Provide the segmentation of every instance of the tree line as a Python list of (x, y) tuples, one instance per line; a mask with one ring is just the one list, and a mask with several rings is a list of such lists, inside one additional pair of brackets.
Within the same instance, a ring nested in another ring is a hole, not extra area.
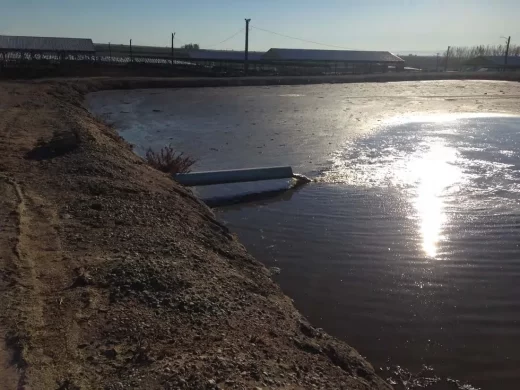
[[(450, 48), (448, 63), (449, 69), (459, 69), (464, 66), (464, 63), (473, 58), (481, 56), (500, 56), (505, 57), (506, 50), (507, 48), (505, 44), (501, 44), (497, 45), (480, 45), (467, 47), (463, 46), (455, 46)], [(509, 56), (520, 56), (520, 46), (512, 44), (509, 48)], [(447, 54), (447, 51), (444, 52), (443, 64), (445, 64)]]
[[(505, 56), (506, 48), (506, 44), (500, 44), (498, 45), (457, 46), (452, 46), (450, 49), (448, 61), (448, 69), (453, 70), (458, 70), (464, 68), (466, 62), (473, 58), (481, 56)], [(442, 53), (439, 53), (439, 58), (436, 56), (420, 56), (410, 55), (401, 57), (406, 61), (408, 66), (410, 66), (430, 70), (437, 70), (435, 69), (443, 70), (446, 64), (447, 50)], [(509, 50), (509, 56), (520, 56), (520, 45), (511, 44)]]
[[(460, 46), (451, 47), (450, 52), (450, 57), (457, 58), (466, 58), (468, 59), (480, 56), (505, 56), (506, 49), (506, 45), (477, 45), (479, 46), (465, 47)], [(512, 44), (509, 49), (509, 56), (520, 56), (520, 46)], [(447, 51), (443, 53), (445, 57), (446, 55)]]
[(199, 50), (200, 48), (199, 44), (193, 43), (189, 43), (182, 46), (181, 45), (181, 49), (190, 50)]

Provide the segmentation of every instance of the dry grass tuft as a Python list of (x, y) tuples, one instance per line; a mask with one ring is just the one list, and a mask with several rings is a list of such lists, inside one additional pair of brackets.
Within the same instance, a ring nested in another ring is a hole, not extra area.
[(151, 147), (147, 150), (145, 158), (149, 165), (158, 170), (173, 175), (181, 173), (188, 173), (191, 171), (191, 167), (198, 161), (190, 156), (186, 156), (182, 153), (176, 153), (171, 144), (164, 147), (158, 152), (154, 151)]

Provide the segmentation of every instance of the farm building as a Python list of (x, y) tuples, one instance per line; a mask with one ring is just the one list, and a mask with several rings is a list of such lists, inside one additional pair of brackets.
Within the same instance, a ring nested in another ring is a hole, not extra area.
[[(136, 45), (118, 44), (106, 44), (94, 43), (96, 55), (100, 61), (106, 62), (123, 63), (127, 63), (131, 61), (135, 62), (171, 64), (171, 47), (160, 47)], [(176, 49), (177, 55), (181, 55), (185, 51)]]
[[(130, 45), (112, 44), (93, 44), (92, 39), (10, 36), (0, 36), (0, 76), (8, 77), (31, 74), (35, 76), (45, 74), (65, 75), (70, 74), (98, 74), (100, 69), (107, 72), (132, 72), (141, 74), (223, 76), (244, 76), (245, 58), (245, 51), (217, 50), (188, 50), (181, 48)], [(404, 61), (393, 53), (383, 51), (321, 50), (272, 48), (266, 52), (249, 51), (248, 56), (248, 75), (311, 75), (376, 73), (404, 70)]]
[(36, 37), (16, 36), (8, 36), (0, 35), (0, 51), (3, 62), (9, 61), (42, 59), (43, 60), (57, 60), (85, 58), (96, 55), (94, 45), (91, 39), (69, 38)]
[(307, 68), (307, 73), (311, 69), (318, 73), (361, 73), (384, 72), (388, 71), (389, 64), (393, 66), (399, 71), (403, 69), (404, 61), (396, 55), (386, 51), (364, 51), (342, 50), (325, 50), (303, 49), (286, 49), (272, 48), (263, 55), (263, 60), (286, 67), (299, 68)]
[[(226, 76), (224, 75), (239, 75), (243, 74), (244, 63), (245, 59), (245, 51), (217, 50), (193, 50), (187, 52), (187, 58), (192, 62), (196, 64), (211, 68), (216, 75)], [(248, 51), (248, 58), (250, 73), (258, 72), (263, 68), (262, 63), (262, 57), (265, 52)]]
[[(213, 61), (216, 62), (221, 61), (225, 61), (229, 62), (236, 61), (243, 62), (245, 58), (245, 51), (218, 50), (196, 50), (194, 51), (189, 51), (188, 56), (190, 59), (197, 60)], [(248, 55), (249, 61), (253, 62), (257, 61), (261, 61), (264, 54), (264, 52), (249, 51)]]
[[(171, 64), (173, 56), (175, 64), (201, 64), (207, 66), (217, 66), (229, 63), (243, 63), (245, 58), (245, 51), (219, 50), (187, 50), (183, 48), (175, 48), (172, 54), (172, 47), (155, 47), (151, 46), (125, 45), (95, 44), (96, 52), (96, 56), (102, 61), (106, 61), (120, 63), (132, 62), (137, 63), (160, 64)], [(264, 52), (257, 52), (249, 51), (249, 62), (260, 61)]]
[[(391, 71), (400, 71), (404, 69), (404, 61), (398, 57), (388, 52), (366, 51), (318, 50), (286, 49), (271, 49), (267, 52), (250, 51), (248, 55), (249, 67), (249, 75), (315, 75), (349, 73), (371, 73)], [(174, 63), (175, 67), (192, 65), (192, 70), (198, 69), (209, 74), (224, 76), (238, 76), (243, 74), (245, 55), (245, 51), (219, 50), (188, 50), (175, 48), (173, 60), (171, 48), (163, 47), (116, 45), (96, 44), (96, 54), (99, 61), (123, 64), (130, 62), (137, 64), (148, 64), (165, 65)]]
[(464, 65), (475, 69), (481, 68), (493, 70), (501, 69), (516, 70), (520, 70), (520, 57), (516, 56), (511, 56), (507, 58), (507, 66), (505, 63), (505, 56), (480, 56), (471, 59), (465, 62)]
[(89, 74), (96, 60), (94, 44), (91, 39), (18, 36), (10, 36), (0, 35), (0, 77), (5, 78), (55, 76), (64, 76), (70, 74)]

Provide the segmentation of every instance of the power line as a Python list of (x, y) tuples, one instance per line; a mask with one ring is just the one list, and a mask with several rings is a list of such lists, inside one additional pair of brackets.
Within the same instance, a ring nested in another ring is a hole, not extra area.
[(220, 45), (232, 39), (241, 33), (246, 29), (242, 28), (241, 29), (229, 37), (222, 41), (216, 44), (208, 46), (203, 47), (205, 48), (212, 48)]
[(292, 39), (308, 43), (310, 43), (327, 47), (339, 48), (342, 49), (349, 50), (348, 48), (334, 45), (326, 44), (314, 41), (304, 39), (290, 36), (265, 29), (254, 26), (252, 26), (252, 28), (276, 35), (291, 39)]
[(181, 41), (177, 36), (175, 36), (175, 40), (180, 44), (182, 45), (186, 43), (186, 41), (185, 43), (182, 39)]

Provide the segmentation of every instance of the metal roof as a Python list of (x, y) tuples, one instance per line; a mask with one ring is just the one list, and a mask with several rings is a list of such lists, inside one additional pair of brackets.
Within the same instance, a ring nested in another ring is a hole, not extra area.
[(341, 50), (325, 50), (303, 49), (287, 49), (271, 48), (263, 57), (264, 59), (269, 60), (300, 61), (334, 61), (357, 62), (404, 62), (401, 58), (387, 51), (363, 51)]
[[(239, 61), (244, 61), (245, 55), (245, 51), (236, 51), (214, 50), (196, 50), (194, 51), (189, 51), (188, 54), (189, 58), (194, 59), (202, 60), (206, 60)], [(254, 52), (250, 51), (248, 57), (250, 61), (258, 61), (262, 60), (263, 52)]]
[(39, 37), (13, 36), (8, 36), (0, 35), (0, 50), (29, 51), (50, 51), (54, 52), (58, 51), (77, 52), (95, 52), (95, 48), (91, 39), (67, 38)]
[[(478, 66), (499, 67), (503, 67), (505, 60), (505, 56), (479, 56), (469, 60), (464, 64), (469, 65)], [(520, 67), (520, 57), (516, 56), (508, 56), (508, 61), (507, 66)]]

